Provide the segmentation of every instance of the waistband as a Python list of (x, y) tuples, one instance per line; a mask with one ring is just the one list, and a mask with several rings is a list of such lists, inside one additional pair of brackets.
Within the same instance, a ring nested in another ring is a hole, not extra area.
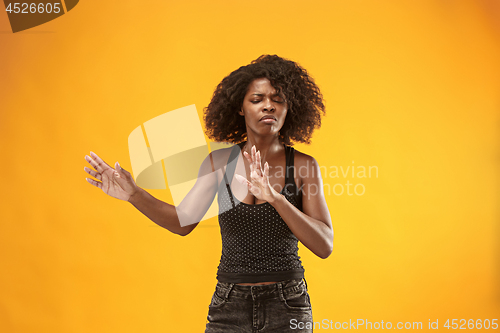
[(216, 292), (218, 296), (226, 300), (228, 300), (230, 296), (240, 298), (257, 300), (255, 299), (283, 298), (290, 294), (294, 294), (300, 291), (307, 291), (307, 283), (304, 278), (302, 279), (297, 279), (281, 281), (273, 284), (264, 285), (244, 286), (232, 283), (218, 282), (216, 286)]
[[(273, 272), (261, 273), (227, 273), (223, 272), (219, 264), (219, 268), (217, 274), (217, 280), (221, 282), (232, 283), (256, 283), (260, 282), (281, 281), (300, 279), (304, 278), (304, 271), (303, 267), (298, 268), (293, 270)], [(221, 263), (223, 259), (225, 258), (221, 258)], [(300, 264), (300, 258), (299, 261)]]

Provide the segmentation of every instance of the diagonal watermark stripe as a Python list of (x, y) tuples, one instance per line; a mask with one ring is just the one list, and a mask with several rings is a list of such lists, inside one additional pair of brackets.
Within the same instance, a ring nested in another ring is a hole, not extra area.
[[(192, 211), (203, 210), (196, 202), (183, 202), (186, 197), (197, 181), (213, 184), (213, 188), (204, 190), (209, 191), (217, 191), (217, 185), (209, 179), (214, 176), (214, 171), (198, 176), (200, 167), (211, 151), (231, 147), (231, 145), (212, 142), (208, 145), (194, 104), (161, 115), (147, 121), (132, 131), (128, 139), (129, 151), (133, 174), (139, 186), (148, 189), (164, 189), (168, 186), (178, 213), (181, 225), (189, 225), (218, 215), (217, 198), (212, 202), (210, 207), (204, 216), (199, 216)], [(194, 200), (187, 197), (188, 201)]]

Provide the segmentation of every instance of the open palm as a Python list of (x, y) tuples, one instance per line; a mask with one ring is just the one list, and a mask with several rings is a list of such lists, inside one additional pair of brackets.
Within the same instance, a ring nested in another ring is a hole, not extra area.
[(121, 168), (117, 161), (114, 169), (106, 163), (98, 156), (91, 151), (90, 156), (85, 156), (86, 161), (91, 165), (93, 169), (85, 167), (86, 172), (97, 180), (87, 178), (87, 181), (91, 184), (103, 190), (103, 192), (117, 199), (128, 201), (130, 197), (137, 191), (137, 187), (130, 173)]
[(273, 188), (270, 184), (269, 179), (269, 166), (267, 162), (264, 164), (264, 168), (262, 168), (261, 158), (260, 151), (257, 151), (254, 145), (251, 150), (251, 155), (245, 151), (243, 154), (247, 160), (249, 164), (250, 168), (250, 178), (248, 179), (242, 176), (237, 174), (235, 175), (236, 179), (246, 186), (249, 190), (257, 199), (266, 201), (270, 201), (274, 199), (278, 194)]

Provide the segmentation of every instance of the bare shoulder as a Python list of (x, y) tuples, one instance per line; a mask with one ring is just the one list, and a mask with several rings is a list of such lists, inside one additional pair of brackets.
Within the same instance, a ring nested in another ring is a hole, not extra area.
[(228, 162), (229, 157), (235, 146), (231, 146), (227, 148), (218, 149), (214, 151), (213, 151), (208, 155), (212, 158), (214, 165), (215, 170), (222, 169), (225, 167)]
[(321, 183), (321, 174), (320, 169), (318, 163), (314, 157), (310, 155), (301, 152), (295, 149), (294, 158), (295, 174), (295, 178), (296, 184), (300, 187), (305, 184), (314, 183)]
[(199, 172), (199, 176), (204, 175), (220, 170), (224, 170), (229, 158), (230, 154), (234, 147), (235, 146), (231, 146), (227, 148), (218, 149), (213, 151), (206, 156), (201, 166)]
[(318, 164), (315, 158), (310, 155), (301, 152), (297, 150), (295, 150), (294, 155), (294, 163), (296, 168), (306, 169), (311, 171), (316, 169), (317, 167), (318, 169)]

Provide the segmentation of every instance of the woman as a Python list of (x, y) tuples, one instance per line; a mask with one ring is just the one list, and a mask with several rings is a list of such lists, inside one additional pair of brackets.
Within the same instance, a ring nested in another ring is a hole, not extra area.
[(326, 258), (332, 253), (333, 233), (330, 215), (324, 197), (320, 170), (314, 158), (294, 150), (290, 145), (294, 142), (309, 143), (313, 130), (319, 127), (324, 107), (319, 89), (305, 70), (296, 63), (276, 56), (264, 55), (233, 72), (220, 82), (205, 113), (205, 120), (208, 136), (216, 141), (236, 143), (233, 147), (212, 152), (201, 165), (197, 182), (178, 207), (159, 201), (137, 186), (130, 174), (116, 163), (114, 170), (93, 153), (85, 158), (94, 169), (85, 169), (95, 180), (87, 178), (89, 182), (111, 196), (128, 201), (154, 222), (179, 235), (187, 235), (197, 226), (218, 193), (220, 223), (222, 239), (222, 253), (217, 275), (218, 282), (209, 309), (206, 332), (287, 332), (303, 323), (312, 322), (312, 310), (304, 278), (304, 270), (297, 252), (298, 240), (319, 257)]

